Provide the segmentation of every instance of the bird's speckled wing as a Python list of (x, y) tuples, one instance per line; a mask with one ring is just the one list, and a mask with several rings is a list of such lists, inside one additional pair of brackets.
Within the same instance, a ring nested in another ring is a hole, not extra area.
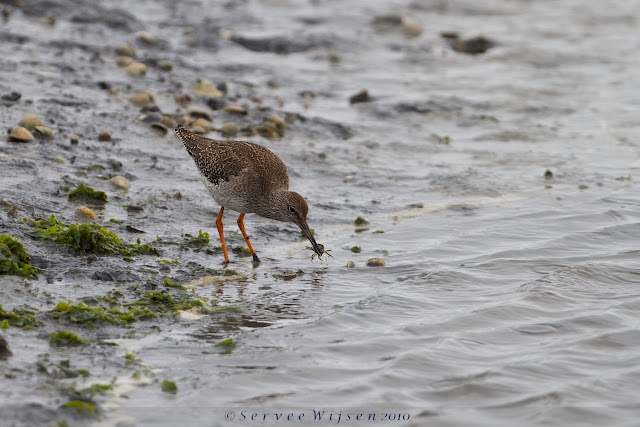
[(182, 126), (177, 126), (176, 132), (195, 162), (201, 173), (214, 185), (219, 185), (230, 180), (234, 176), (242, 175), (246, 178), (247, 184), (255, 189), (259, 188), (267, 191), (279, 188), (288, 189), (289, 183), (289, 178), (287, 169), (283, 162), (271, 151), (260, 145), (243, 141), (230, 141), (209, 139), (189, 131)]

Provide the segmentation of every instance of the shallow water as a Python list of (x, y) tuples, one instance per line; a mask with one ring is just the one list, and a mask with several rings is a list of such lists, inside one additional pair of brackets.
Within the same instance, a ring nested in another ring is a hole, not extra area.
[[(135, 89), (153, 88), (163, 111), (177, 110), (170, 88), (192, 85), (198, 76), (229, 83), (231, 92), (260, 97), (269, 107), (303, 115), (280, 141), (252, 138), (276, 152), (290, 168), (292, 188), (305, 196), (310, 205), (310, 226), (336, 259), (313, 263), (293, 227), (248, 215), (245, 224), (264, 263), (254, 270), (247, 259), (236, 259), (231, 267), (249, 276), (248, 281), (198, 286), (196, 292), (243, 311), (161, 324), (159, 330), (117, 338), (118, 349), (74, 354), (74, 360), (110, 359), (132, 351), (161, 378), (174, 379), (180, 391), (174, 397), (134, 383), (106, 360), (103, 376), (119, 374), (114, 393), (102, 399), (102, 425), (280, 425), (274, 413), (293, 413), (297, 424), (337, 424), (371, 425), (373, 421), (353, 420), (357, 414), (401, 414), (400, 425), (634, 425), (640, 412), (636, 398), (640, 389), (640, 290), (640, 207), (636, 177), (640, 164), (638, 152), (638, 1), (597, 3), (585, 7), (583, 2), (366, 2), (243, 2), (233, 7), (194, 1), (177, 6), (147, 1), (132, 9), (126, 2), (110, 1), (105, 5), (127, 9), (147, 31), (166, 42), (164, 53), (176, 63), (170, 77), (128, 82)], [(99, 148), (100, 158), (118, 157), (135, 179), (125, 202), (182, 192), (184, 203), (170, 202), (134, 220), (151, 235), (175, 235), (201, 229), (215, 236), (216, 205), (208, 196), (191, 161), (174, 137), (158, 138), (136, 121), (137, 110), (101, 94), (89, 111), (105, 111), (103, 123), (81, 111), (84, 129), (111, 127), (124, 139), (117, 148)], [(220, 27), (244, 37), (283, 36), (294, 41), (318, 40), (318, 47), (285, 55), (252, 51), (215, 35)], [(483, 34), (498, 43), (484, 55), (457, 54), (438, 34), (456, 30), (465, 38)], [(374, 17), (396, 13), (419, 21), (422, 35), (409, 38), (399, 25), (373, 26)], [(75, 277), (62, 275), (48, 290), (55, 295), (92, 294)], [(74, 26), (60, 17), (52, 35), (28, 26), (23, 30), (36, 39), (66, 38)], [(128, 81), (112, 66), (87, 66), (94, 80)], [(45, 345), (12, 329), (5, 336), (33, 352), (48, 351)], [(347, 97), (366, 87), (374, 101), (350, 106)], [(102, 216), (131, 220), (123, 206), (108, 204)], [(231, 354), (223, 354), (211, 345), (229, 336), (238, 342)], [(216, 265), (220, 258), (189, 252), (181, 259)], [(41, 391), (32, 400), (53, 408), (64, 402)], [(16, 122), (24, 112), (16, 107), (3, 111), (2, 123)], [(20, 154), (3, 141), (3, 153), (37, 161), (38, 152)], [(68, 88), (66, 95), (90, 98), (82, 84)], [(9, 180), (2, 176), (3, 187), (26, 185), (31, 176)], [(386, 268), (363, 267), (371, 256), (385, 259)], [(101, 46), (97, 35), (111, 31), (103, 26), (91, 33), (88, 43)], [(274, 277), (282, 270), (304, 272), (287, 281)], [(49, 179), (63, 180), (68, 169), (48, 170)], [(371, 222), (367, 229), (357, 229), (352, 222), (360, 215)], [(131, 38), (129, 33), (114, 33), (112, 47)], [(242, 419), (254, 413), (269, 413), (267, 422)], [(7, 393), (9, 404), (24, 403), (25, 395)], [(17, 16), (6, 26), (13, 32), (25, 17)], [(333, 419), (313, 422), (315, 409)], [(224, 216), (231, 233), (235, 221), (231, 214)], [(181, 33), (187, 24), (195, 28), (192, 37)], [(315, 92), (313, 99), (298, 96), (305, 89)], [(356, 261), (356, 269), (345, 269), (348, 260)]]

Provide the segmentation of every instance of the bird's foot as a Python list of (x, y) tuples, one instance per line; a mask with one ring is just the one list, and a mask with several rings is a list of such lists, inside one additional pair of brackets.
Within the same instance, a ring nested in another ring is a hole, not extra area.
[(256, 267), (261, 263), (261, 262), (256, 254), (255, 253), (252, 255), (253, 259), (253, 266)]

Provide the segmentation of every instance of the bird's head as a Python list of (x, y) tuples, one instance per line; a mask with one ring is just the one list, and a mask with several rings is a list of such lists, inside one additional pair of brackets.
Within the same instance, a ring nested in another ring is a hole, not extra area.
[(309, 208), (304, 198), (296, 192), (287, 191), (283, 193), (278, 206), (278, 211), (277, 218), (273, 218), (283, 221), (293, 223), (299, 226), (303, 234), (307, 237), (316, 253), (321, 256), (323, 252), (316, 242), (308, 225), (306, 219)]

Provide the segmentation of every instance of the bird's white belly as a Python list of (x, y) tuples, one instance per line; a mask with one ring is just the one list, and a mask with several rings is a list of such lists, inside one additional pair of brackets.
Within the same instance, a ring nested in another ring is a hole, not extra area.
[(200, 176), (205, 186), (216, 202), (221, 206), (234, 211), (244, 213), (252, 213), (253, 209), (248, 206), (248, 200), (246, 200), (246, 195), (234, 190), (238, 187), (233, 185), (233, 176), (229, 182), (220, 182), (216, 186), (203, 175)]

